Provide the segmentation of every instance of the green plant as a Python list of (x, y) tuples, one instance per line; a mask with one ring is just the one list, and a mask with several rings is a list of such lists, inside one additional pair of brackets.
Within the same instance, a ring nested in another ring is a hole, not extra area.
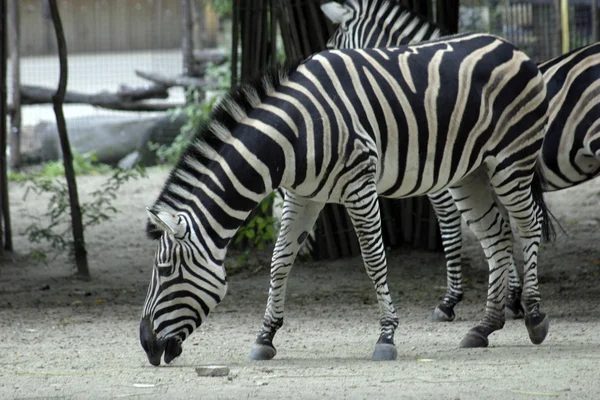
[[(73, 165), (76, 175), (95, 175), (108, 173), (112, 171), (112, 167), (106, 164), (99, 163), (96, 155), (92, 152), (81, 154), (73, 152)], [(36, 172), (30, 173), (28, 174), (20, 172), (10, 172), (8, 176), (11, 181), (23, 182), (30, 181), (33, 177), (40, 178), (55, 178), (64, 176), (64, 167), (62, 159), (42, 164), (40, 169)]]
[[(71, 234), (69, 197), (68, 188), (64, 180), (39, 174), (31, 176), (27, 179), (28, 185), (24, 195), (24, 201), (32, 193), (39, 195), (50, 194), (47, 211), (40, 216), (28, 215), (35, 221), (26, 228), (25, 232), (30, 242), (35, 243), (47, 242), (57, 255), (66, 250), (71, 258), (74, 254), (74, 245)], [(116, 198), (116, 194), (122, 185), (131, 180), (147, 176), (145, 170), (141, 165), (135, 168), (126, 170), (121, 169), (113, 170), (112, 174), (100, 188), (90, 193), (92, 200), (80, 204), (84, 228), (97, 225), (109, 219), (119, 211), (112, 205), (112, 201)], [(36, 261), (46, 263), (47, 254), (40, 250), (35, 250), (29, 254)]]
[(241, 255), (237, 260), (238, 264), (247, 265), (249, 262), (249, 257), (251, 249), (257, 249), (262, 250), (267, 245), (273, 242), (275, 238), (275, 219), (270, 212), (272, 207), (275, 196), (274, 191), (261, 202), (249, 220), (239, 228), (233, 240), (236, 245), (243, 243), (247, 244)]
[(232, 0), (208, 0), (208, 3), (212, 6), (218, 16), (222, 17), (230, 15), (231, 15), (232, 11)]
[(269, 213), (275, 196), (275, 192), (273, 192), (263, 200), (259, 205), (258, 210), (252, 218), (244, 225), (239, 229), (234, 240), (234, 244), (238, 244), (245, 240), (252, 248), (263, 249), (268, 244), (272, 242), (275, 235), (274, 228), (275, 218)]
[(207, 93), (192, 87), (188, 88), (186, 92), (186, 96), (187, 102), (185, 106), (174, 109), (171, 112), (172, 117), (175, 118), (184, 113), (186, 120), (178, 135), (171, 144), (167, 145), (154, 143), (149, 143), (150, 150), (155, 151), (159, 162), (165, 164), (176, 164), (184, 150), (189, 146), (199, 128), (208, 120), (213, 108), (223, 94), (225, 94), (230, 83), (231, 72), (230, 63), (227, 62), (221, 65), (210, 64), (206, 69), (205, 78), (208, 81), (217, 83), (220, 89)]

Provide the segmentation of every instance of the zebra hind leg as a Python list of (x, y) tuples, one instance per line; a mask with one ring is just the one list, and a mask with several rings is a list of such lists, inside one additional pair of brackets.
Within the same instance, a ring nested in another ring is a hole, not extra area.
[(462, 300), (463, 296), (461, 260), (462, 246), (461, 215), (449, 191), (446, 190), (428, 195), (428, 196), (438, 219), (446, 261), (447, 285), (446, 293), (443, 300), (434, 310), (433, 317), (433, 322), (452, 322), (455, 318), (454, 307)]
[(516, 223), (522, 244), (524, 264), (524, 272), (521, 304), (524, 310), (524, 317), (530, 340), (535, 344), (542, 344), (549, 330), (549, 321), (546, 314), (542, 312), (540, 306), (541, 298), (538, 281), (537, 262), (539, 245), (541, 241), (543, 222), (543, 218), (548, 218), (548, 213), (542, 197), (542, 188), (538, 176), (524, 176), (520, 170), (519, 177), (513, 179), (507, 178), (506, 174), (499, 174), (493, 177), (491, 181), (499, 200), (506, 208), (510, 215)]
[(266, 308), (261, 328), (250, 354), (250, 360), (270, 360), (276, 355), (276, 350), (273, 344), (273, 339), (277, 331), (283, 325), (284, 303), (288, 276), (300, 247), (312, 228), (324, 204), (315, 202), (304, 198), (297, 197), (288, 193), (285, 198), (282, 210), (279, 235), (274, 248), (271, 265), (269, 294)]
[(488, 178), (484, 171), (481, 169), (470, 176), (466, 178), (457, 186), (449, 189), (468, 226), (478, 239), (486, 256), (489, 268), (489, 281), (486, 307), (484, 317), (479, 324), (472, 328), (460, 342), (460, 347), (487, 347), (489, 343), (488, 336), (495, 331), (500, 329), (504, 326), (505, 318), (504, 309), (506, 300), (508, 273), (509, 266), (512, 261), (512, 237), (509, 223), (503, 219), (500, 211), (492, 196)]
[(397, 356), (397, 351), (393, 341), (395, 329), (398, 325), (398, 318), (390, 294), (387, 283), (387, 264), (381, 229), (381, 223), (379, 205), (374, 181), (360, 186), (348, 197), (344, 203), (353, 225), (358, 238), (362, 256), (366, 270), (374, 285), (380, 310), (380, 335), (371, 358), (375, 361), (395, 360)]
[[(507, 319), (522, 319), (524, 316), (524, 310), (521, 304), (522, 290), (522, 285), (514, 258), (509, 267), (508, 290), (508, 297), (505, 309), (505, 315)], [(499, 208), (503, 218), (506, 222), (510, 224), (509, 214), (507, 210), (495, 193), (492, 193), (495, 201)], [(512, 227), (511, 229), (511, 239), (514, 245), (514, 238), (512, 234)], [(513, 253), (514, 255), (514, 248)]]

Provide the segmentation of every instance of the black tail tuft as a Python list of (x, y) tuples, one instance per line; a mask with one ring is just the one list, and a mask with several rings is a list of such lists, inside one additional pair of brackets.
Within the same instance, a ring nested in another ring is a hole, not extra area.
[(541, 219), (542, 237), (545, 242), (553, 242), (556, 237), (556, 231), (553, 223), (550, 218), (555, 219), (550, 212), (544, 200), (543, 193), (543, 183), (545, 179), (542, 174), (538, 163), (535, 168), (533, 180), (531, 184), (531, 187), (533, 199), (539, 208)]

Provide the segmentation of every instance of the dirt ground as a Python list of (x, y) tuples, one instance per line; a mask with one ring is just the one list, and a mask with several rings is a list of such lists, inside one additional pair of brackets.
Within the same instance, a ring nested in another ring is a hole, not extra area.
[[(389, 252), (390, 287), (401, 321), (395, 337), (399, 355), (397, 361), (376, 363), (369, 360), (378, 332), (377, 309), (374, 292), (358, 258), (337, 261), (297, 264), (290, 279), (285, 324), (274, 340), (279, 354), (269, 362), (249, 362), (247, 358), (258, 329), (266, 302), (268, 283), (268, 253), (256, 253), (252, 267), (231, 271), (229, 295), (201, 327), (184, 343), (182, 356), (166, 367), (151, 367), (138, 341), (139, 317), (149, 278), (155, 245), (144, 238), (145, 206), (152, 204), (168, 172), (163, 169), (151, 169), (148, 179), (137, 181), (123, 189), (115, 203), (120, 212), (111, 222), (87, 231), (90, 268), (94, 278), (89, 283), (72, 279), (72, 265), (60, 257), (45, 266), (32, 263), (25, 255), (35, 248), (22, 233), (31, 222), (24, 214), (44, 211), (47, 199), (32, 197), (23, 202), (24, 187), (11, 183), (12, 219), (17, 253), (0, 259), (0, 399), (21, 398), (169, 398), (176, 399), (335, 398), (368, 399), (386, 398), (421, 399), (528, 399), (551, 397), (566, 399), (600, 398), (600, 282), (598, 278), (600, 270), (600, 187), (597, 180), (567, 191), (548, 195), (548, 202), (567, 233), (542, 250), (539, 270), (544, 309), (551, 319), (550, 335), (540, 347), (530, 344), (523, 321), (508, 321), (504, 329), (492, 335), (488, 349), (459, 350), (458, 341), (482, 316), (486, 291), (487, 271), (478, 244), (468, 235), (465, 264), (466, 300), (456, 308), (457, 321), (440, 325), (430, 321), (433, 309), (443, 295), (445, 283), (443, 255), (406, 250)], [(231, 370), (229, 377), (198, 377), (194, 368), (206, 364), (226, 364)], [(104, 180), (104, 176), (79, 177), (83, 198)]]

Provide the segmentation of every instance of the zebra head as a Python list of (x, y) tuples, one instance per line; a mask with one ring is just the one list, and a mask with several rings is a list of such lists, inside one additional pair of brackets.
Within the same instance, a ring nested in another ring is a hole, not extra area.
[(391, 47), (438, 38), (441, 31), (433, 24), (429, 23), (427, 19), (413, 12), (401, 5), (398, 1), (388, 0), (345, 0), (343, 4), (330, 0), (320, 0), (322, 11), (332, 23), (337, 24), (337, 28), (327, 43), (327, 47), (333, 49), (383, 47)]
[(227, 290), (227, 285), (224, 268), (214, 261), (193, 228), (194, 224), (187, 213), (172, 213), (147, 209), (149, 219), (148, 224), (148, 235), (158, 240), (151, 280), (144, 304), (140, 326), (140, 341), (151, 365), (159, 366), (164, 352), (164, 362), (168, 363), (181, 354), (183, 341), (200, 325), (209, 313), (223, 298)]

